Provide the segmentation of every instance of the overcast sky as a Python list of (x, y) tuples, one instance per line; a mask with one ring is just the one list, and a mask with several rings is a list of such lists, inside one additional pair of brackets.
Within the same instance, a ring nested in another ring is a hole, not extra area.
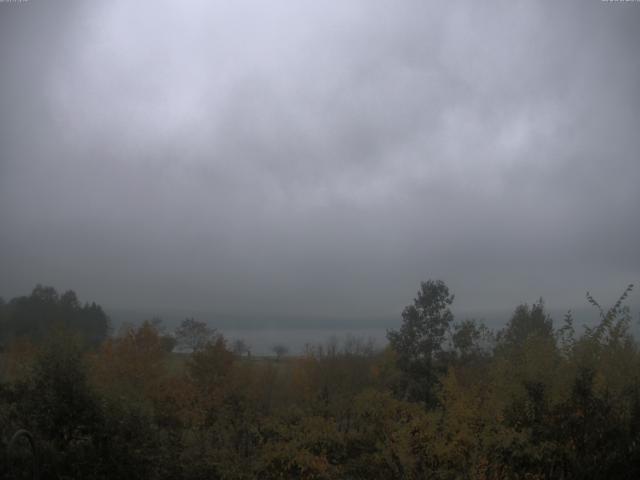
[(471, 1), (175, 1), (157, 0), (31, 1), (0, 5), (0, 294), (5, 298), (28, 293), (37, 282), (77, 291), (82, 300), (95, 300), (109, 307), (158, 306), (247, 314), (358, 316), (397, 314), (414, 296), (420, 280), (442, 278), (456, 294), (459, 308), (504, 308), (543, 296), (551, 307), (580, 307), (588, 289), (605, 304), (614, 301), (627, 284), (640, 282), (640, 4), (587, 0), (569, 2)]

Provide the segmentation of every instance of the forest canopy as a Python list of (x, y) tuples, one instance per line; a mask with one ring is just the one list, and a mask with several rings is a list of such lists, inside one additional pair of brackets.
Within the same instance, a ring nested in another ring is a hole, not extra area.
[(64, 329), (82, 336), (85, 341), (92, 345), (98, 345), (106, 339), (109, 331), (109, 319), (101, 307), (94, 302), (81, 304), (74, 290), (69, 290), (59, 295), (54, 287), (38, 285), (32, 291), (30, 295), (16, 297), (7, 302), (0, 300), (0, 344), (8, 342), (15, 338), (24, 337), (37, 342), (46, 338), (57, 329)]

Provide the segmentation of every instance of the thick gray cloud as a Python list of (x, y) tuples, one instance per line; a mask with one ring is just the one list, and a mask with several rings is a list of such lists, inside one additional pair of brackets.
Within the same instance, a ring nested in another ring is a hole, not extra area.
[(581, 306), (587, 288), (609, 302), (627, 285), (640, 279), (640, 157), (640, 29), (640, 4), (612, 2), (463, 2), (171, 1), (30, 2), (0, 4), (0, 292), (7, 297), (29, 291), (36, 281), (70, 289), (111, 306), (185, 307), (238, 314), (357, 316), (396, 314), (411, 298), (421, 279), (444, 278), (456, 293), (461, 308), (503, 308), (544, 296), (553, 307)]

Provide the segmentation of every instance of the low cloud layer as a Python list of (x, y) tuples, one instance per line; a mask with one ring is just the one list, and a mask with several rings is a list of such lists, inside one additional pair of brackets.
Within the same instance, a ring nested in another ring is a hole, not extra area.
[(640, 281), (640, 134), (640, 30), (640, 4), (612, 2), (402, 2), (252, 2), (167, 1), (31, 2), (0, 4), (0, 294), (7, 297), (26, 292), (37, 282), (78, 290), (79, 296), (117, 307), (150, 306), (188, 308), (252, 315), (361, 316), (394, 314), (410, 301), (421, 279), (442, 278), (449, 284), (463, 308), (502, 308), (543, 297), (556, 308), (583, 305), (586, 289), (608, 303), (629, 284)]

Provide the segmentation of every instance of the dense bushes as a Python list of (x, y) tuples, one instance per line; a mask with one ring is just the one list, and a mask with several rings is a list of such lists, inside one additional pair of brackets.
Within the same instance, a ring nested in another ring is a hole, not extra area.
[(27, 426), (40, 441), (45, 478), (253, 479), (458, 479), (531, 479), (640, 478), (640, 351), (629, 330), (631, 315), (621, 302), (602, 314), (600, 323), (578, 336), (568, 315), (562, 328), (554, 329), (542, 303), (518, 306), (504, 330), (494, 333), (474, 321), (456, 323), (448, 310), (452, 297), (441, 282), (424, 283), (413, 307), (406, 309), (401, 330), (390, 334), (391, 346), (382, 352), (356, 340), (309, 347), (304, 355), (276, 361), (237, 356), (230, 351), (223, 337), (189, 320), (190, 353), (171, 353), (157, 325), (148, 322), (107, 339), (97, 349), (75, 336), (57, 336), (43, 343), (14, 342), (3, 354), (4, 380), (0, 385), (0, 426), (3, 432)]

